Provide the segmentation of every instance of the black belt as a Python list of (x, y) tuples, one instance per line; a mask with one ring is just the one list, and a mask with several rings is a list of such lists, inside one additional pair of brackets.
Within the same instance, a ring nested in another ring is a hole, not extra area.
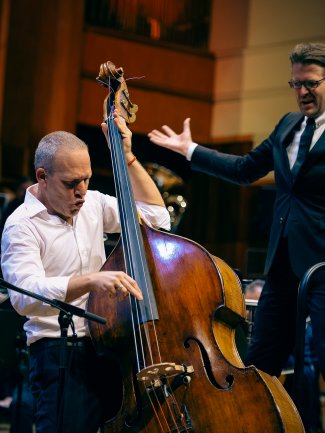
[[(29, 348), (30, 352), (32, 353), (39, 350), (43, 350), (44, 348), (53, 347), (58, 347), (62, 344), (60, 343), (62, 342), (60, 338), (41, 338), (35, 342), (30, 345)], [(66, 345), (70, 347), (72, 346), (75, 347), (82, 347), (91, 346), (92, 344), (90, 337), (82, 337), (80, 338), (68, 337), (66, 341)]]

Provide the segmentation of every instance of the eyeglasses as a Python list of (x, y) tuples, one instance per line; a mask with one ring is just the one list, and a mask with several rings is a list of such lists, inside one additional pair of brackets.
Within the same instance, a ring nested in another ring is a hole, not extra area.
[(296, 80), (290, 80), (288, 83), (291, 88), (297, 89), (301, 89), (303, 85), (308, 90), (317, 88), (325, 79), (325, 76), (323, 79), (319, 80), (302, 80), (304, 81)]

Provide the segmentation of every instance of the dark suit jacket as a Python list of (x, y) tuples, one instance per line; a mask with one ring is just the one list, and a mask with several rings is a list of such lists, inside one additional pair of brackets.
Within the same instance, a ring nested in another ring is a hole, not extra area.
[(265, 268), (265, 273), (269, 272), (282, 233), (285, 221), (287, 221), (289, 255), (294, 272), (300, 279), (310, 266), (325, 261), (325, 132), (311, 149), (294, 182), (291, 173), (286, 148), (304, 118), (301, 113), (288, 113), (279, 122), (269, 137), (246, 155), (240, 156), (226, 154), (201, 146), (197, 146), (192, 156), (191, 167), (195, 170), (203, 172), (240, 185), (248, 184), (266, 175), (269, 171), (274, 170), (277, 192), (274, 207), (273, 219)]

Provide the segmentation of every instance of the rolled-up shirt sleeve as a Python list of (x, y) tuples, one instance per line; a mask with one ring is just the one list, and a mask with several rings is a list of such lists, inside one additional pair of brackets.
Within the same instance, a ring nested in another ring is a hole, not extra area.
[(149, 205), (145, 203), (141, 202), (137, 202), (137, 208), (141, 216), (146, 224), (154, 228), (160, 228), (169, 231), (171, 227), (170, 222), (170, 216), (168, 210), (164, 207), (156, 205)]

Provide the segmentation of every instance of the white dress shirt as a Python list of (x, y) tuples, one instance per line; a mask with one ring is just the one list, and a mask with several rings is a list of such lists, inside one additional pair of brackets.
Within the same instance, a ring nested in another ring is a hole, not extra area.
[[(3, 231), (1, 264), (4, 279), (14, 285), (50, 299), (65, 301), (67, 288), (70, 277), (99, 271), (106, 260), (103, 237), (103, 233), (112, 233), (120, 231), (118, 208), (116, 198), (94, 191), (88, 191), (84, 205), (73, 219), (73, 225), (69, 224), (57, 216), (49, 214), (44, 205), (30, 192), (38, 186), (34, 185), (27, 190), (24, 203), (15, 210), (8, 218)], [(44, 303), (29, 296), (10, 290), (10, 297), (12, 304), (19, 314), (29, 317), (24, 326), (27, 334), (27, 345), (43, 337), (60, 337), (60, 328), (58, 322), (58, 310)], [(163, 207), (138, 202), (137, 207), (142, 218), (150, 226), (163, 228), (168, 230), (170, 226), (170, 219), (168, 211)], [(78, 338), (88, 334), (85, 319), (74, 316), (73, 320)], [(88, 293), (70, 303), (85, 310)]]
[[(298, 151), (299, 147), (300, 138), (306, 126), (307, 120), (306, 116), (299, 129), (295, 134), (291, 143), (287, 147), (287, 153), (289, 161), (290, 168), (292, 168), (297, 158)], [(316, 126), (315, 131), (313, 135), (312, 142), (309, 150), (311, 150), (324, 131), (325, 129), (325, 112), (315, 119)]]

